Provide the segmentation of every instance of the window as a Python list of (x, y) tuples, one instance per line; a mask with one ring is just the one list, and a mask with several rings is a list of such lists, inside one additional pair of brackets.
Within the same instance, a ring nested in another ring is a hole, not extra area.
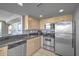
[(0, 22), (0, 36), (1, 34), (2, 30), (1, 32), (2, 28), (2, 22)]
[(46, 23), (46, 29), (50, 29), (51, 25), (50, 27), (50, 23)]
[(8, 34), (11, 34), (12, 32), (12, 25), (9, 25), (8, 28)]
[(12, 34), (17, 34), (22, 33), (22, 29), (21, 22), (16, 22), (18, 23), (14, 23), (9, 26), (9, 32), (7, 33)]

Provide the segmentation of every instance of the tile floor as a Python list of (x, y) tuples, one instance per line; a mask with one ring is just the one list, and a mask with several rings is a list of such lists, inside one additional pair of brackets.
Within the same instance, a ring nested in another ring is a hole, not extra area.
[(37, 52), (32, 55), (33, 56), (59, 56), (57, 55), (56, 54), (45, 49), (39, 49)]

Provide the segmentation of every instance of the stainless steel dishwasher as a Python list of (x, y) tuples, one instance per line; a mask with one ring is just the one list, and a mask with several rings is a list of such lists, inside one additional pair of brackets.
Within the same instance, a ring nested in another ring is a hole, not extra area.
[(21, 42), (9, 45), (8, 48), (8, 56), (26, 56), (26, 42), (24, 41)]

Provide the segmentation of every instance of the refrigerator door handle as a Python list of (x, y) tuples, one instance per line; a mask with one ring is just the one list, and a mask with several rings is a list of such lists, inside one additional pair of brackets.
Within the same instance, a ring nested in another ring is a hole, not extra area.
[(72, 48), (74, 48), (74, 33), (72, 33)]
[(74, 43), (72, 38), (72, 48), (74, 48)]

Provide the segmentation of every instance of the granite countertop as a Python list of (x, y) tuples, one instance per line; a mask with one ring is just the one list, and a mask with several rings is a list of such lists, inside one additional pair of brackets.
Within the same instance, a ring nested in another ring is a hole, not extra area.
[(22, 34), (10, 35), (9, 34), (5, 35), (0, 35), (0, 47), (2, 47), (6, 46), (20, 42), (25, 41), (32, 38), (38, 37), (40, 35), (27, 35), (29, 34), (22, 33)]

